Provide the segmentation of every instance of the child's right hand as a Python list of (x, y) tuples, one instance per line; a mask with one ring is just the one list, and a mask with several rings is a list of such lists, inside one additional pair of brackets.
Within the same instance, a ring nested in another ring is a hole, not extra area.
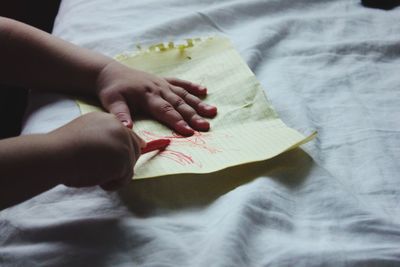
[(106, 190), (114, 190), (130, 181), (133, 176), (133, 167), (140, 155), (140, 149), (145, 146), (145, 142), (131, 130), (123, 126), (113, 115), (99, 112), (94, 112), (82, 116), (76, 119), (62, 127), (55, 130), (49, 134), (50, 140), (54, 140), (59, 152), (60, 162), (59, 167), (60, 183), (73, 187), (82, 187), (99, 185)]

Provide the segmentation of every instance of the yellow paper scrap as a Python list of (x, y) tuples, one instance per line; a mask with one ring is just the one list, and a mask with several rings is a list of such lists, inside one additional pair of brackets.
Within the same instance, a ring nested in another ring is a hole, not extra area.
[[(226, 38), (214, 37), (205, 40), (193, 39), (186, 45), (175, 45), (170, 43), (166, 46), (158, 44), (147, 50), (142, 50), (135, 54), (118, 56), (117, 60), (130, 67), (143, 70), (158, 75), (168, 77), (176, 77), (204, 85), (208, 88), (208, 95), (204, 101), (218, 107), (218, 114), (215, 118), (210, 120), (211, 128), (210, 132), (196, 132), (192, 137), (182, 137), (163, 125), (149, 118), (135, 121), (134, 130), (144, 139), (148, 141), (166, 137), (172, 141), (165, 151), (157, 151), (145, 154), (140, 157), (135, 167), (134, 179), (146, 178), (183, 173), (211, 173), (232, 166), (269, 159), (283, 152), (296, 147), (312, 139), (314, 134), (307, 137), (288, 127), (281, 121), (266, 97), (264, 91), (255, 76)], [(78, 101), (82, 114), (98, 110), (100, 108)]]

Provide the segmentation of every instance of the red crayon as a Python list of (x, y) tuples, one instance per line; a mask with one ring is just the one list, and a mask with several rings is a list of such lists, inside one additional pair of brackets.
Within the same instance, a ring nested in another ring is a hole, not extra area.
[(141, 150), (141, 154), (147, 153), (156, 150), (163, 150), (170, 144), (171, 140), (169, 139), (156, 139), (158, 140), (154, 140), (147, 143), (146, 147), (142, 148)]

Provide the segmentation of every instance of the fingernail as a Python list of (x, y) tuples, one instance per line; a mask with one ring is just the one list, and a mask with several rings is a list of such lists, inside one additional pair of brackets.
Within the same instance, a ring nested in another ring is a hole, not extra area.
[(194, 115), (192, 118), (191, 122), (193, 123), (194, 122), (200, 124), (204, 124), (209, 122), (203, 118), (202, 117), (198, 115)]
[(203, 95), (207, 94), (207, 88), (203, 86), (200, 86), (199, 89), (201, 94), (205, 94)]
[(217, 111), (217, 107), (213, 106), (208, 106), (207, 109), (208, 111), (212, 111), (216, 112)]
[(188, 130), (194, 130), (185, 122), (181, 124), (183, 125), (182, 126), (186, 128)]
[(199, 104), (204, 108), (208, 110), (211, 109), (215, 108), (214, 107), (210, 105), (203, 103)]
[(186, 135), (191, 135), (195, 132), (194, 131), (185, 121), (179, 121), (176, 125), (176, 130), (180, 133)]
[(198, 130), (204, 131), (208, 131), (210, 127), (210, 126), (209, 122), (203, 119), (198, 119), (200, 120), (197, 120), (196, 126)]
[(123, 120), (122, 123), (124, 126), (130, 129), (134, 128), (133, 127), (133, 123), (129, 121), (125, 120)]

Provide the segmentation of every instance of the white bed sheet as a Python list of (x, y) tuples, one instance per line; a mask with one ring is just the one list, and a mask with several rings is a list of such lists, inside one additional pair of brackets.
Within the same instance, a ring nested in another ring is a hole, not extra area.
[[(140, 1), (118, 0), (63, 0), (56, 22), (54, 34), (71, 42), (112, 56), (122, 51), (131, 50), (136, 44), (217, 34), (228, 36), (267, 90), (268, 96), (285, 123), (299, 130), (316, 129), (319, 137), (299, 150), (290, 152), (269, 161), (224, 171), (223, 179), (215, 180), (212, 175), (176, 177), (136, 181), (118, 193), (107, 193), (98, 188), (76, 189), (59, 186), (28, 201), (0, 212), (0, 266), (400, 266), (400, 58), (400, 8), (389, 11), (363, 8), (357, 0), (316, 1), (303, 0), (199, 1), (162, 0)], [(34, 95), (26, 118), (24, 134), (49, 131), (71, 120), (79, 114), (76, 104), (62, 96)], [(248, 167), (256, 171), (257, 175), (248, 175)]]

